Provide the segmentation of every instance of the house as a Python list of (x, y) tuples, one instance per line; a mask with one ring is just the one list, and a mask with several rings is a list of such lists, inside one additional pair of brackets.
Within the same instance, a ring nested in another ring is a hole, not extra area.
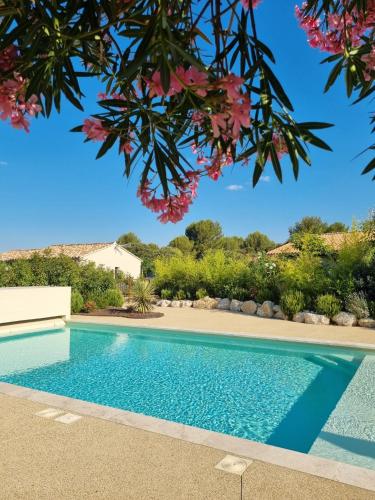
[[(339, 251), (345, 244), (350, 242), (354, 239), (363, 238), (364, 234), (360, 232), (338, 232), (334, 233), (316, 234), (330, 250)], [(289, 256), (296, 256), (299, 254), (300, 250), (295, 247), (292, 242), (288, 242), (274, 249), (267, 252), (267, 255), (274, 257)]]
[(0, 261), (11, 261), (21, 259), (30, 259), (34, 253), (42, 255), (55, 256), (64, 255), (83, 262), (93, 262), (98, 266), (102, 266), (115, 272), (119, 270), (126, 274), (136, 278), (140, 277), (142, 260), (127, 250), (123, 246), (113, 243), (68, 244), (50, 245), (52, 246), (36, 249), (16, 250), (0, 253)]

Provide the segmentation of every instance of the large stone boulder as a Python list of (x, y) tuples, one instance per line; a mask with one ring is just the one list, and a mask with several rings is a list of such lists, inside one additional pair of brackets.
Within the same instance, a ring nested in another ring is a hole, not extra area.
[(230, 310), (234, 312), (239, 312), (241, 311), (241, 307), (243, 303), (244, 302), (238, 301), (240, 300), (233, 299), (230, 304)]
[(357, 322), (355, 315), (342, 311), (341, 311), (332, 318), (333, 323), (334, 323), (339, 326), (344, 326), (348, 327), (355, 326)]
[(260, 317), (267, 318), (272, 318), (274, 313), (273, 310), (274, 305), (272, 301), (264, 301), (262, 305), (258, 307), (257, 311), (257, 315)]
[(218, 303), (216, 299), (212, 298), (211, 298), (207, 296), (202, 299), (194, 301), (193, 303), (193, 307), (199, 309), (214, 309), (217, 307)]
[(171, 301), (169, 300), (161, 300), (157, 302), (157, 306), (162, 307), (170, 307), (171, 303)]
[(305, 312), (298, 312), (300, 313), (296, 313), (293, 317), (293, 322), (304, 323), (305, 321)]
[(278, 305), (274, 305), (273, 310), (273, 316), (275, 319), (286, 320), (287, 318), (285, 314), (283, 312), (280, 306)]
[(189, 308), (192, 307), (193, 303), (191, 300), (185, 300), (181, 301), (181, 307), (185, 308)]
[(330, 324), (330, 320), (327, 316), (316, 314), (317, 313), (305, 312), (304, 317), (305, 323), (309, 324), (318, 325), (328, 325)]
[(242, 303), (241, 310), (242, 312), (249, 315), (255, 315), (257, 311), (257, 304), (255, 301), (249, 300), (251, 301), (246, 301)]
[(375, 328), (375, 319), (369, 318), (366, 318), (358, 320), (358, 325), (362, 327), (369, 328)]
[(224, 299), (220, 299), (218, 302), (217, 308), (223, 310), (229, 310), (231, 302), (229, 298), (222, 298)]
[(181, 301), (179, 300), (173, 300), (170, 305), (173, 308), (180, 308), (181, 306)]

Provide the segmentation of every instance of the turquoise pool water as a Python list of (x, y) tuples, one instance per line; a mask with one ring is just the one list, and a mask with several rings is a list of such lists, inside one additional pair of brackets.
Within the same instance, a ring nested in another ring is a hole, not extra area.
[(0, 340), (0, 380), (10, 383), (136, 412), (303, 452), (308, 452), (355, 374), (367, 352), (363, 351), (285, 342), (255, 340), (137, 328), (113, 327), (72, 324), (68, 329), (11, 337)]

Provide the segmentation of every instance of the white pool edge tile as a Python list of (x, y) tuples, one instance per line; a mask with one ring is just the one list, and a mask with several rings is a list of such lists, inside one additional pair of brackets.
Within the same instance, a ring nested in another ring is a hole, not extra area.
[(0, 394), (3, 394), (40, 403), (85, 415), (110, 421), (146, 431), (153, 432), (195, 444), (209, 447), (235, 455), (272, 464), (372, 491), (375, 491), (375, 471), (339, 462), (240, 438), (164, 420), (115, 408), (95, 404), (67, 397), (14, 385), (8, 383), (0, 382)]

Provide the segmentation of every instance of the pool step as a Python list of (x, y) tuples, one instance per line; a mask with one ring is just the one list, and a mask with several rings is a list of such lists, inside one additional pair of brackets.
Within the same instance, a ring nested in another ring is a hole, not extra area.
[(375, 361), (373, 356), (365, 356), (355, 374), (331, 415), (312, 446), (309, 453), (313, 455), (336, 460), (371, 469), (375, 469)]

